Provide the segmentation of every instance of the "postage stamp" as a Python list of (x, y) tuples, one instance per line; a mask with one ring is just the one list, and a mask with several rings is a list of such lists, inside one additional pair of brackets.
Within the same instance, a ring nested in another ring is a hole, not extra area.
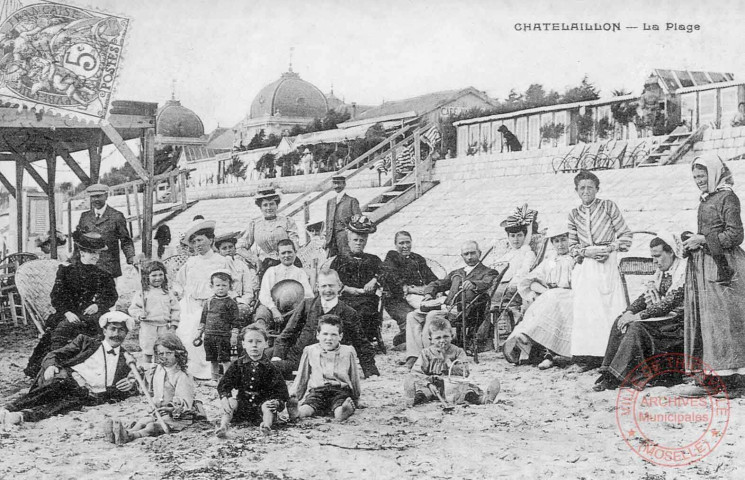
[(78, 117), (105, 117), (120, 67), (123, 46), (129, 23), (128, 19), (71, 6), (53, 3), (43, 3), (24, 6), (10, 13), (0, 25), (0, 46), (2, 53), (0, 60), (0, 96), (7, 101), (25, 106), (56, 110)]
[[(695, 367), (693, 372), (712, 372), (700, 359), (690, 359), (685, 354), (667, 353), (648, 358), (629, 373), (619, 389), (616, 407), (616, 419), (622, 438), (631, 449), (645, 460), (658, 466), (671, 467), (683, 467), (699, 461), (708, 455), (720, 444), (726, 433), (730, 416), (730, 403), (725, 386), (720, 377), (712, 373), (706, 374), (687, 372), (685, 367), (687, 359)], [(705, 389), (705, 395), (697, 398), (682, 397), (672, 389), (643, 389), (658, 381), (675, 375), (692, 377)]]

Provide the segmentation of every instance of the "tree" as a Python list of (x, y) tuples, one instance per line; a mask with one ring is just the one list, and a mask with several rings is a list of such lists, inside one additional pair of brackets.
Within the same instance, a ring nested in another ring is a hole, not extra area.
[(577, 137), (578, 141), (586, 143), (591, 143), (593, 140), (593, 130), (594, 124), (592, 116), (592, 109), (587, 108), (584, 115), (578, 115), (577, 120)]
[(568, 88), (565, 92), (560, 103), (571, 103), (584, 101), (595, 100), (599, 98), (600, 91), (590, 82), (588, 76), (585, 74), (579, 86)]
[(553, 146), (556, 146), (557, 140), (563, 136), (565, 131), (565, 125), (560, 122), (558, 123), (551, 123), (540, 127), (540, 132), (541, 138), (547, 140), (551, 142)]
[(525, 92), (524, 97), (524, 108), (531, 108), (545, 105), (546, 97), (544, 87), (540, 84), (531, 84)]
[(237, 156), (232, 156), (230, 162), (225, 166), (224, 171), (224, 175), (231, 175), (237, 178), (245, 180), (246, 176), (247, 169), (247, 165)]

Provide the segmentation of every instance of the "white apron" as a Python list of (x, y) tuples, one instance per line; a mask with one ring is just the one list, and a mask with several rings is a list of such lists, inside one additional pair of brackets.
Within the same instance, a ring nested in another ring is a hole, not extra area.
[(572, 273), (573, 307), (574, 320), (572, 329), (571, 344), (571, 352), (573, 356), (589, 356), (604, 357), (609, 335), (614, 321), (626, 308), (625, 298), (619, 272), (616, 252), (612, 252), (607, 260), (602, 263), (590, 258), (585, 258), (582, 264), (576, 265)]

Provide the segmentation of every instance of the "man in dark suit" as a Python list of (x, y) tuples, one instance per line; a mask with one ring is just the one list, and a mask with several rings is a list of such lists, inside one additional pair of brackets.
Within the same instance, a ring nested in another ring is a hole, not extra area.
[(349, 221), (355, 214), (361, 214), (361, 210), (357, 199), (346, 194), (344, 191), (346, 184), (346, 178), (343, 176), (334, 176), (332, 179), (336, 197), (328, 200), (326, 210), (326, 227), (325, 234), (326, 242), (325, 247), (328, 253), (328, 258), (344, 253), (349, 253), (349, 249), (346, 232), (346, 228)]
[(86, 191), (90, 197), (91, 210), (84, 212), (81, 216), (77, 228), (84, 233), (97, 232), (103, 237), (107, 247), (101, 254), (97, 266), (108, 272), (115, 278), (122, 276), (120, 260), (120, 245), (128, 264), (133, 265), (135, 254), (134, 243), (128, 231), (124, 215), (106, 204), (109, 190), (108, 186), (101, 184), (95, 184), (88, 187)]
[(498, 275), (497, 271), (483, 265), (480, 260), (482, 254), (476, 241), (466, 241), (461, 248), (461, 255), (466, 265), (449, 273), (446, 278), (429, 283), (424, 289), (424, 295), (423, 302), (434, 299), (437, 293), (447, 292), (446, 298), (440, 309), (427, 312), (426, 314), (416, 310), (407, 314), (406, 327), (406, 345), (407, 357), (406, 364), (410, 369), (416, 361), (422, 349), (430, 346), (429, 330), (428, 326), (432, 319), (440, 317), (452, 320), (456, 318), (460, 309), (461, 300), (460, 291), (465, 295), (466, 305), (478, 295), (488, 290)]
[(5, 423), (14, 424), (24, 422), (33, 422), (79, 409), (84, 406), (98, 405), (112, 401), (120, 401), (136, 393), (136, 382), (127, 376), (130, 371), (125, 356), (129, 355), (121, 346), (128, 332), (134, 328), (134, 320), (123, 312), (107, 312), (99, 318), (99, 324), (103, 330), (103, 342), (81, 334), (67, 345), (48, 354), (42, 363), (42, 369), (27, 394), (0, 409), (0, 417), (4, 417)]
[(274, 347), (270, 355), (272, 360), (280, 369), (285, 377), (291, 377), (293, 372), (299, 368), (300, 360), (305, 347), (317, 342), (318, 319), (325, 314), (338, 315), (343, 321), (343, 332), (342, 343), (354, 347), (358, 356), (365, 377), (379, 374), (374, 358), (374, 352), (369, 342), (366, 341), (361, 330), (359, 316), (355, 310), (339, 300), (339, 292), (342, 286), (337, 272), (330, 269), (324, 269), (318, 274), (317, 283), (319, 294), (314, 298), (305, 300), (292, 316), (280, 335), (275, 341)]

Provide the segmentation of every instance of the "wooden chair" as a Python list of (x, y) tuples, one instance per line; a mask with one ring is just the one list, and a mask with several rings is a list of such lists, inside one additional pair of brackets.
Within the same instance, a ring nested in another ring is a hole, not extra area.
[(15, 283), (22, 302), (27, 312), (39, 331), (43, 335), (45, 320), (55, 311), (51, 304), (51, 294), (59, 266), (64, 263), (57, 260), (46, 259), (29, 261), (20, 266), (15, 274)]
[[(631, 256), (620, 259), (619, 266), (619, 270), (624, 291), (627, 306), (630, 305), (630, 297), (628, 285), (627, 276), (647, 276), (654, 275), (657, 269), (652, 258), (646, 257)], [(633, 231), (631, 236), (647, 235), (656, 237), (656, 233), (649, 231)]]

